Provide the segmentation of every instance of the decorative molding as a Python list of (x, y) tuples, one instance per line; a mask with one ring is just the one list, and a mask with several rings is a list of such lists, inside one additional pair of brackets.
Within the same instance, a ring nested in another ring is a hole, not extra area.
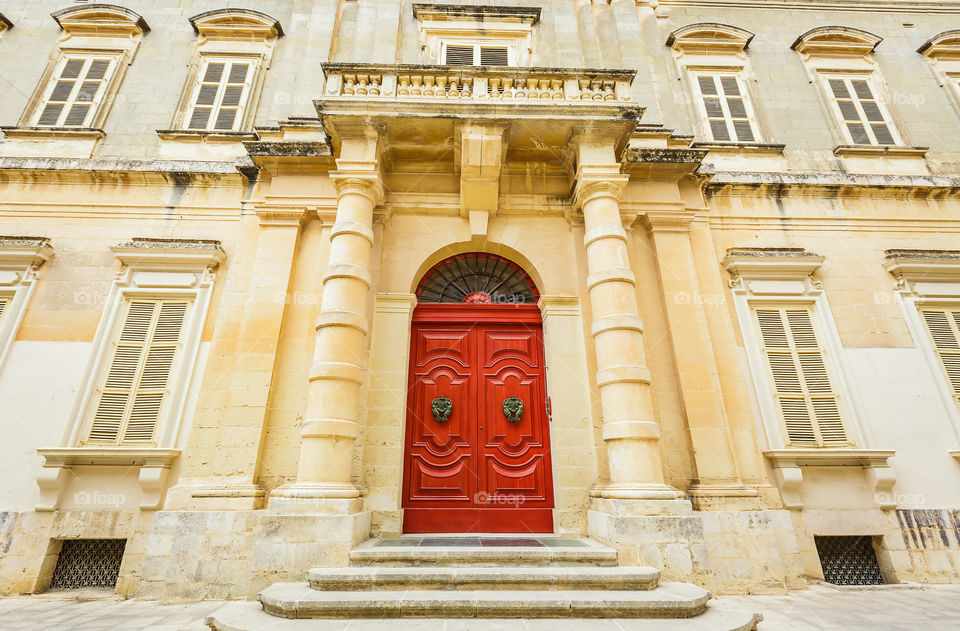
[(695, 220), (697, 215), (696, 211), (688, 210), (681, 210), (677, 211), (648, 211), (641, 216), (640, 220), (643, 226), (650, 232), (689, 232), (690, 227)]
[(13, 28), (14, 24), (1, 13), (0, 12), (0, 35)]
[(54, 251), (48, 238), (42, 237), (0, 236), (0, 269), (14, 269), (29, 268), (29, 271), (34, 272), (53, 256)]
[(145, 510), (155, 510), (161, 508), (166, 489), (166, 483), (172, 464), (181, 453), (179, 449), (104, 447), (80, 447), (76, 448), (41, 448), (36, 451), (44, 458), (43, 469), (36, 481), (41, 490), (40, 498), (36, 507), (36, 511), (53, 511), (59, 508), (72, 470), (77, 467), (98, 466), (138, 467), (141, 492), (140, 509)]
[(951, 29), (940, 33), (932, 37), (917, 49), (917, 52), (931, 59), (960, 59), (960, 29)]
[[(919, 295), (953, 295), (960, 298), (960, 250), (938, 250), (892, 249), (886, 250), (882, 266), (897, 279), (901, 288), (905, 288), (903, 281), (909, 282), (913, 291)], [(926, 282), (949, 285), (939, 290), (926, 286)]]
[(768, 280), (805, 280), (815, 273), (825, 261), (824, 256), (798, 248), (751, 248), (730, 248), (720, 264), (733, 276), (740, 278)]
[(151, 30), (141, 15), (129, 9), (120, 6), (107, 4), (90, 4), (71, 7), (55, 11), (51, 15), (60, 27), (71, 36), (124, 37), (130, 37), (143, 34)]
[(191, 271), (199, 272), (216, 269), (225, 259), (226, 255), (219, 241), (209, 240), (135, 238), (131, 241), (109, 248), (125, 268), (134, 268), (138, 270)]
[(780, 488), (785, 507), (791, 509), (803, 509), (801, 494), (803, 482), (803, 467), (858, 467), (867, 468), (875, 501), (879, 508), (886, 510), (897, 508), (893, 491), (896, 481), (896, 475), (888, 460), (896, 454), (894, 450), (837, 449), (824, 448), (813, 448), (809, 449), (783, 449), (763, 451), (763, 455), (770, 461), (780, 479)]
[(525, 24), (531, 26), (539, 20), (541, 13), (541, 7), (500, 6), (494, 5), (462, 5), (428, 4), (414, 3), (413, 8), (414, 18), (420, 21), (473, 21), (485, 23), (493, 22)]
[(751, 32), (741, 28), (724, 24), (703, 22), (691, 24), (675, 29), (667, 38), (665, 45), (679, 52), (699, 54), (740, 54), (748, 47), (754, 36)]
[(881, 37), (860, 29), (842, 26), (822, 26), (808, 30), (797, 38), (790, 48), (804, 55), (838, 57), (866, 57), (872, 53), (882, 40)]
[(712, 10), (727, 8), (740, 9), (752, 9), (764, 11), (780, 10), (799, 11), (872, 13), (947, 14), (960, 14), (960, 3), (941, 0), (914, 2), (875, 0), (637, 0), (638, 4), (646, 4), (659, 5), (667, 9), (671, 7), (695, 7)]
[(930, 147), (893, 146), (889, 145), (839, 145), (834, 148), (834, 155), (842, 157), (909, 157), (924, 158)]
[(0, 294), (10, 299), (0, 319), (0, 368), (1, 368), (22, 321), (28, 305), (36, 286), (40, 267), (55, 254), (49, 239), (44, 237), (10, 236), (0, 236)]
[(250, 9), (226, 8), (204, 12), (188, 19), (194, 31), (198, 36), (213, 40), (238, 40), (257, 41), (261, 42), (285, 35), (278, 20), (264, 13)]
[(66, 127), (9, 126), (4, 126), (0, 128), (7, 137), (13, 139), (40, 140), (89, 140), (98, 141), (106, 135), (102, 129), (94, 128)]
[(706, 149), (711, 153), (741, 154), (762, 155), (770, 155), (777, 156), (782, 155), (786, 145), (782, 144), (762, 143), (750, 143), (720, 142), (710, 141), (708, 142), (695, 142), (691, 144), (691, 148), (696, 149)]

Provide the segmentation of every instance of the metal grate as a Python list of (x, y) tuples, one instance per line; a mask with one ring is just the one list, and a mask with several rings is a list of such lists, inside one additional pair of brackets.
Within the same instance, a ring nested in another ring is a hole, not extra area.
[(878, 585), (884, 583), (871, 537), (867, 536), (815, 536), (815, 541), (825, 580), (830, 583), (838, 585)]
[(71, 589), (97, 587), (115, 588), (126, 543), (126, 539), (78, 539), (63, 541), (51, 582), (51, 588)]

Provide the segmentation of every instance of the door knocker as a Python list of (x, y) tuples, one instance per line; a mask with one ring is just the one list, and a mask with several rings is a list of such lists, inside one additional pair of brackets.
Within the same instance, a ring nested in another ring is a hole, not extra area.
[(453, 405), (452, 401), (445, 396), (441, 396), (432, 400), (431, 410), (437, 422), (443, 422), (447, 421), (452, 411)]
[(521, 414), (522, 414), (524, 407), (523, 401), (515, 396), (512, 396), (504, 400), (503, 405), (503, 411), (505, 415), (510, 422), (519, 422)]

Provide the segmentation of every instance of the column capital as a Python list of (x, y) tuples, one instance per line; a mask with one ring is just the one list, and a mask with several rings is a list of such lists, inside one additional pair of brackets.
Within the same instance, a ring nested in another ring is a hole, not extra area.
[(384, 202), (384, 190), (381, 175), (375, 163), (361, 163), (337, 160), (337, 170), (328, 173), (335, 186), (339, 197), (349, 194), (363, 195), (371, 200), (375, 206)]
[(574, 207), (581, 208), (586, 203), (598, 197), (610, 197), (619, 203), (630, 177), (624, 174), (619, 174), (619, 164), (615, 170), (608, 168), (601, 171), (594, 167), (581, 167), (578, 172), (573, 198)]
[(305, 219), (307, 212), (306, 208), (288, 207), (276, 207), (260, 206), (255, 209), (261, 227), (299, 227)]
[(696, 212), (688, 210), (676, 211), (666, 210), (668, 211), (648, 211), (640, 217), (642, 224), (647, 231), (651, 232), (688, 232), (692, 223), (696, 217)]

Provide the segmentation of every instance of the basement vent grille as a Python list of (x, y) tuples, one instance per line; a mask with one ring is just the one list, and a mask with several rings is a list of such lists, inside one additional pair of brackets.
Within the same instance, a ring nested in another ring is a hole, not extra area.
[(67, 589), (88, 588), (115, 588), (126, 543), (126, 539), (77, 539), (63, 541), (51, 582), (51, 588)]
[(870, 536), (816, 536), (815, 541), (824, 574), (825, 581), (837, 585), (878, 585), (884, 582)]

